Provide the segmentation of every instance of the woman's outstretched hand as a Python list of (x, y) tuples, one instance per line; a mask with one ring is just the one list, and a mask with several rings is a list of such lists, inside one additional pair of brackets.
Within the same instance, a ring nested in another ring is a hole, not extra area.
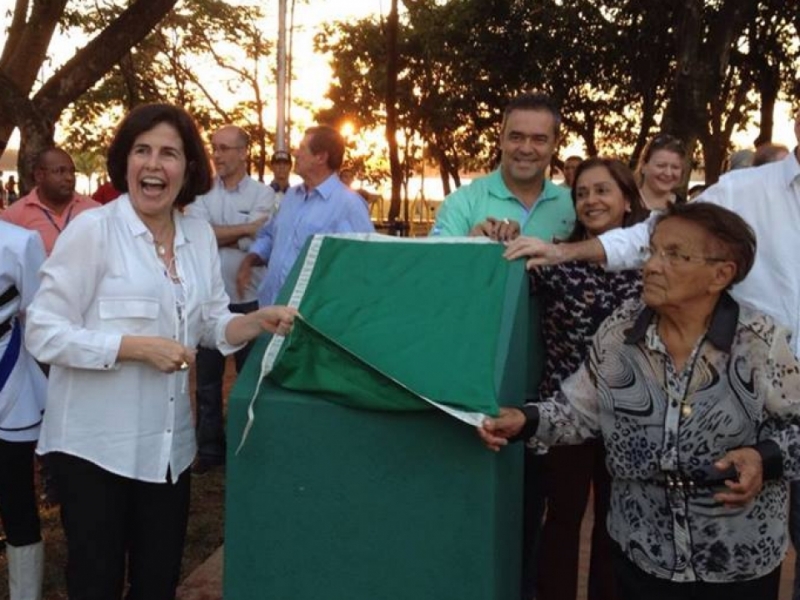
[(481, 426), (476, 428), (479, 436), (485, 445), (491, 450), (498, 451), (504, 446), (508, 445), (508, 439), (518, 434), (524, 428), (526, 421), (525, 415), (521, 410), (514, 408), (501, 408), (498, 416), (494, 418), (485, 418)]

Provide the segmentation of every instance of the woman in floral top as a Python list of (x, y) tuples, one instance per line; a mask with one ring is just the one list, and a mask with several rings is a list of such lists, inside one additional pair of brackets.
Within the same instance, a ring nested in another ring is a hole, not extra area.
[[(605, 524), (610, 488), (610, 480), (604, 461), (603, 443), (595, 439), (580, 445), (552, 448), (544, 458), (544, 490), (547, 500), (547, 511), (541, 539), (538, 560), (537, 599), (542, 600), (574, 600), (576, 596), (581, 523), (591, 488), (594, 487), (595, 526), (593, 530), (589, 579), (589, 600), (611, 600), (615, 597), (610, 559), (610, 542)], [(572, 262), (532, 271), (532, 291), (542, 299), (542, 329), (547, 358), (538, 397), (545, 399), (553, 395), (563, 380), (576, 371), (584, 361), (593, 336), (600, 324), (625, 301), (641, 295), (641, 275), (635, 271), (607, 272), (600, 265)], [(622, 162), (613, 159), (591, 158), (578, 165), (572, 194), (577, 220), (569, 241), (583, 240), (617, 227), (624, 227), (640, 222), (648, 215), (641, 201), (633, 174)]]
[(498, 449), (513, 439), (534, 437), (545, 445), (574, 444), (602, 436), (613, 487), (607, 528), (614, 543), (615, 576), (620, 598), (656, 600), (777, 600), (781, 565), (787, 549), (788, 482), (800, 478), (800, 365), (789, 344), (789, 332), (766, 315), (735, 301), (727, 291), (746, 276), (755, 260), (755, 236), (741, 216), (708, 202), (669, 206), (657, 220), (648, 247), (643, 250), (643, 301), (629, 301), (601, 325), (582, 368), (562, 383), (560, 392), (548, 402), (503, 410), (497, 419), (487, 419), (478, 431), (489, 448)]

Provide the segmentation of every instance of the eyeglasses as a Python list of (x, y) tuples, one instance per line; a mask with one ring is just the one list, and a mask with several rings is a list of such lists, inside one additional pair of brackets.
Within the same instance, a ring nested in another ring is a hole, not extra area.
[(56, 167), (52, 168), (44, 167), (40, 167), (41, 170), (46, 172), (52, 175), (59, 176), (63, 176), (67, 175), (76, 176), (76, 169), (73, 167), (63, 167)]
[(223, 153), (233, 150), (238, 150), (244, 148), (244, 146), (229, 146), (224, 144), (214, 145), (212, 143), (211, 147), (212, 153), (218, 152)]
[(658, 250), (651, 247), (641, 247), (639, 250), (639, 255), (642, 261), (646, 262), (656, 257), (667, 263), (672, 267), (676, 267), (693, 262), (727, 262), (729, 259), (718, 257), (710, 257), (686, 254), (681, 252), (676, 249), (662, 249)]

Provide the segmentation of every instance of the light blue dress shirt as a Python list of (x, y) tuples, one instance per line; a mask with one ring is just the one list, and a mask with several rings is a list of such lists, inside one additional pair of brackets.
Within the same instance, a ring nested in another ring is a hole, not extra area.
[(332, 175), (316, 188), (310, 190), (303, 184), (291, 187), (286, 193), (276, 215), (258, 233), (255, 241), (250, 248), (250, 252), (259, 255), (267, 264), (267, 273), (258, 290), (259, 306), (267, 306), (273, 304), (299, 253), (308, 238), (316, 234), (327, 233), (366, 233), (375, 231), (367, 207), (362, 197), (345, 186), (336, 174)]

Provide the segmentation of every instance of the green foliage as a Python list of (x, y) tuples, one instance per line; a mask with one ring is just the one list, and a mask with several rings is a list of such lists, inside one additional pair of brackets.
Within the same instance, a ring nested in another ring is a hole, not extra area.
[[(721, 74), (715, 89), (695, 88), (702, 96), (704, 131), (692, 133), (690, 122), (680, 122), (680, 131), (710, 147), (725, 147), (734, 128), (741, 127), (760, 99), (764, 104), (769, 81), (777, 82), (772, 102), (780, 91), (797, 94), (799, 4), (776, 1), (733, 0), (653, 2), (649, 0), (539, 0), (533, 3), (521, 0), (406, 0), (401, 22), (398, 87), (399, 125), (406, 138), (421, 139), (426, 151), (404, 156), (407, 171), (418, 167), (421, 160), (432, 160), (457, 183), (457, 172), (490, 166), (495, 153), (495, 140), (503, 106), (511, 95), (534, 88), (550, 93), (562, 106), (564, 134), (583, 141), (590, 155), (600, 153), (628, 157), (633, 165), (648, 138), (661, 127), (665, 110), (690, 104), (692, 89), (683, 95), (675, 88), (687, 9), (699, 6), (699, 24), (695, 41), (701, 49), (694, 61), (706, 61)], [(328, 95), (334, 106), (319, 117), (336, 122), (345, 119), (367, 128), (382, 126), (385, 117), (386, 53), (382, 20), (374, 17), (353, 22), (331, 23), (316, 39), (316, 50), (331, 53), (334, 76)], [(748, 10), (751, 3), (759, 5), (758, 16), (745, 31), (734, 29), (728, 17), (736, 1), (740, 12)], [(735, 60), (725, 61), (726, 52), (713, 51), (729, 38)]]
[[(590, 149), (596, 151), (599, 138), (619, 146), (634, 127), (621, 115), (663, 99), (663, 95), (637, 93), (640, 88), (659, 87), (649, 81), (639, 83), (621, 60), (597, 61), (598, 56), (616, 51), (627, 28), (615, 25), (591, 0), (525, 2), (502, 0), (455, 0), (446, 3), (422, 0), (407, 3), (400, 40), (401, 65), (398, 86), (400, 113), (399, 125), (409, 137), (419, 136), (427, 148), (425, 156), (405, 156), (406, 161), (417, 167), (420, 159), (434, 159), (457, 184), (459, 171), (488, 168), (494, 159), (497, 130), (507, 98), (524, 90), (537, 89), (551, 93), (563, 106), (565, 130), (582, 137)], [(381, 21), (373, 17), (355, 22), (330, 24), (317, 39), (317, 50), (331, 53), (335, 79), (328, 95), (334, 106), (320, 116), (333, 121), (347, 119), (366, 127), (377, 127), (383, 122), (386, 60)]]
[[(263, 87), (273, 78), (267, 62), (273, 50), (273, 42), (265, 39), (259, 23), (263, 16), (258, 6), (235, 5), (219, 0), (186, 0), (178, 5), (143, 42), (133, 49), (104, 79), (72, 105), (64, 122), (68, 134), (66, 145), (72, 151), (103, 153), (113, 132), (111, 127), (101, 127), (99, 123), (114, 123), (108, 115), (120, 116), (136, 105), (148, 102), (169, 102), (185, 106), (204, 130), (210, 131), (224, 123), (234, 122), (246, 129), (253, 139), (257, 171), (263, 175), (273, 138), (262, 122), (265, 105)], [(122, 10), (117, 2), (97, 2), (97, 11), (88, 11), (83, 7), (67, 14), (64, 26), (92, 34), (102, 29)], [(222, 106), (221, 95), (232, 95), (238, 100), (233, 107)], [(208, 72), (215, 73), (219, 80), (207, 81)]]

